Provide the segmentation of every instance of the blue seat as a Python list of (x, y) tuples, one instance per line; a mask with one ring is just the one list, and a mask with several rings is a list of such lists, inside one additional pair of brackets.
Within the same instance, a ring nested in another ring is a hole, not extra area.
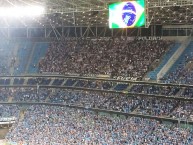
[(40, 43), (36, 43), (35, 46), (33, 55), (28, 69), (28, 73), (37, 73), (38, 71), (38, 64), (41, 58), (45, 56), (46, 53), (49, 46), (49, 43), (47, 42), (38, 42)]
[(162, 58), (161, 62), (157, 68), (154, 68), (156, 69), (148, 73), (148, 77), (153, 80), (156, 80), (157, 79), (157, 75), (164, 66), (168, 61), (171, 57), (177, 50), (180, 46), (180, 43), (175, 43), (172, 48), (169, 49), (163, 57), (163, 60)]
[(189, 42), (191, 43), (189, 44), (181, 55), (176, 61), (166, 74), (164, 77), (168, 75), (169, 73), (174, 72), (179, 68), (183, 68), (185, 65), (187, 61), (187, 58), (192, 58), (193, 56), (193, 42)]

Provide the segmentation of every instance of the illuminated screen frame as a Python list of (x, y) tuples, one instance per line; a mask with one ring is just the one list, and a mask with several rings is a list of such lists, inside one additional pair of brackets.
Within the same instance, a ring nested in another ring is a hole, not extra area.
[(143, 27), (146, 25), (146, 21), (145, 0), (134, 0), (132, 1), (120, 2), (112, 3), (108, 5), (109, 13), (109, 28), (136, 28)]

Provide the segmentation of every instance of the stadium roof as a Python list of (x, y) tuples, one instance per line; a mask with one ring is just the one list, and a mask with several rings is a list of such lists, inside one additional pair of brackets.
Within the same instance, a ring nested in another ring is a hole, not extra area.
[[(46, 13), (40, 17), (36, 18), (16, 18), (12, 19), (8, 18), (3, 18), (0, 22), (0, 27), (18, 27), (22, 26), (27, 27), (39, 27), (52, 26), (56, 27), (67, 26), (108, 26), (108, 4), (117, 1), (113, 0), (0, 0), (1, 7), (5, 7), (27, 5), (27, 6), (32, 5), (38, 5), (46, 7)], [(193, 0), (146, 0), (147, 8), (148, 22), (151, 24), (193, 24)], [(116, 0), (119, 1), (121, 0)]]

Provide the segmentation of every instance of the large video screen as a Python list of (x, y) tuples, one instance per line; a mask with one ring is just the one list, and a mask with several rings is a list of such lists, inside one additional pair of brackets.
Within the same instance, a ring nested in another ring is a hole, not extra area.
[(145, 0), (133, 0), (135, 1), (121, 2), (120, 2), (109, 4), (109, 28), (130, 28), (141, 27), (145, 25), (146, 18), (145, 13)]

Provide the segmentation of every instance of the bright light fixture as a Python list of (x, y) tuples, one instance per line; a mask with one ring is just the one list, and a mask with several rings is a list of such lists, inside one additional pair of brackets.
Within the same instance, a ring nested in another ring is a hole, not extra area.
[(17, 6), (13, 7), (0, 7), (0, 17), (24, 17), (39, 16), (43, 14), (44, 14), (45, 10), (44, 7), (40, 6)]

